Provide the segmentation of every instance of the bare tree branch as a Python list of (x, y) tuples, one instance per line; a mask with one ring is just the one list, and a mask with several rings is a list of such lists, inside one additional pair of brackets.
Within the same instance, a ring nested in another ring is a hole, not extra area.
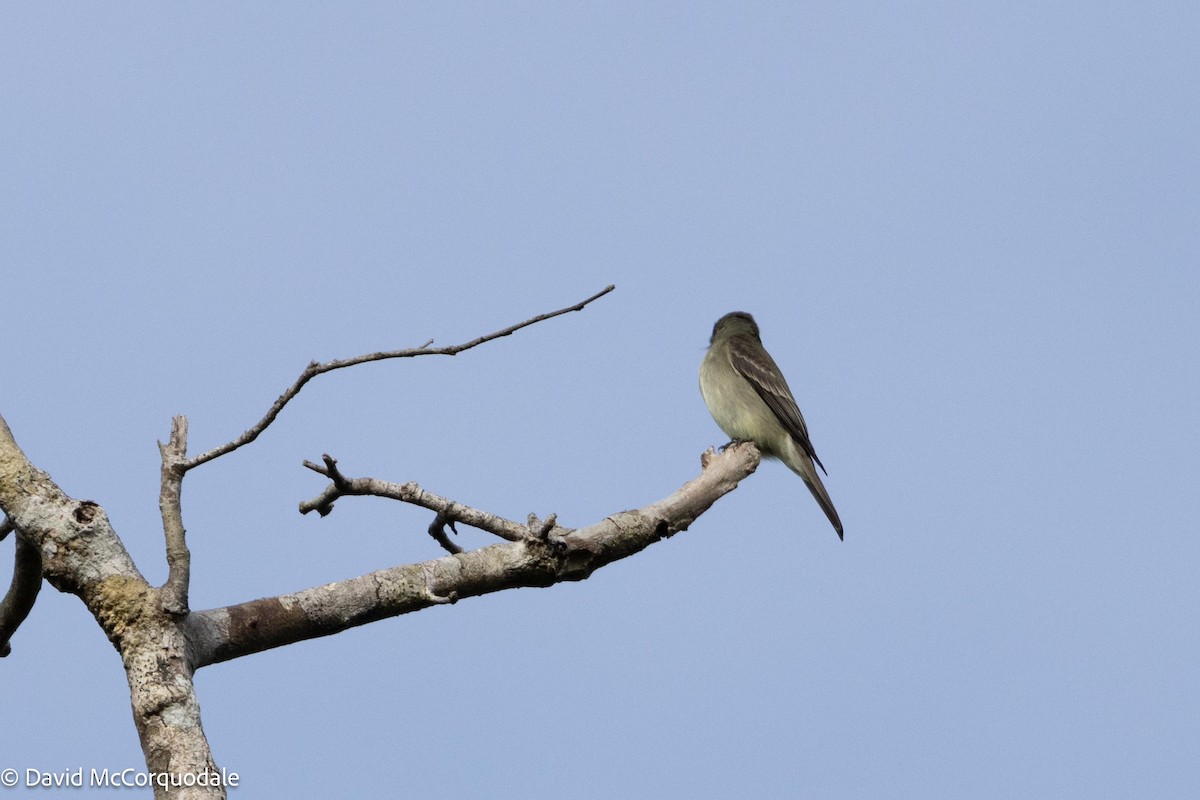
[[(516, 587), (545, 587), (561, 581), (583, 580), (600, 567), (633, 554), (684, 529), (758, 467), (759, 453), (751, 442), (729, 446), (723, 454), (705, 453), (702, 473), (667, 498), (637, 510), (618, 512), (591, 526), (575, 530), (557, 528), (553, 517), (521, 527), (520, 539), (419, 563), (394, 567), (299, 592), (190, 614), (185, 623), (196, 668), (300, 641), (333, 634), (354, 626), (458, 600)], [(466, 508), (456, 503), (455, 517), (465, 522)], [(482, 518), (495, 516), (473, 509), (466, 509)]]
[[(0, 605), (0, 657), (6, 657), (11, 653), (10, 640), (12, 636), (31, 611), (42, 584), (41, 556), (36, 546), (30, 543), (19, 533), (15, 537), (16, 546), (13, 576), (9, 590)], [(8, 531), (13, 529), (10, 521), (6, 518), (0, 526)]]
[[(448, 522), (460, 522), (496, 535), (509, 541), (519, 541), (527, 535), (528, 527), (514, 521), (464, 505), (421, 489), (415, 482), (399, 484), (372, 478), (348, 478), (338, 470), (336, 460), (326, 453), (323, 457), (324, 466), (305, 461), (304, 466), (331, 479), (332, 483), (316, 497), (299, 505), (302, 515), (316, 510), (322, 517), (331, 512), (335, 501), (344, 495), (368, 495), (393, 499), (419, 506), (434, 511)], [(440, 541), (431, 527), (430, 534)]]
[(186, 416), (175, 416), (172, 421), (171, 435), (168, 444), (158, 443), (162, 462), (161, 470), (160, 507), (166, 543), (166, 555), (169, 568), (168, 579), (159, 590), (164, 609), (169, 614), (180, 616), (187, 613), (190, 577), (190, 552), (187, 546), (185, 530), (182, 518), (181, 497), (182, 480), (185, 470), (188, 425)]
[(183, 464), (184, 472), (233, 451), (255, 440), (275, 419), (287, 403), (296, 396), (307, 382), (318, 375), (335, 370), (373, 361), (429, 355), (455, 355), (489, 341), (507, 336), (523, 328), (551, 318), (582, 309), (595, 300), (614, 290), (615, 285), (610, 285), (592, 296), (573, 305), (555, 311), (544, 313), (465, 343), (438, 348), (431, 347), (432, 339), (417, 348), (378, 352), (324, 363), (312, 362), (306, 367), (299, 377), (275, 402), (263, 417), (257, 423), (234, 440), (198, 455)]
[(552, 513), (544, 522), (531, 513), (525, 525), (456, 502), (423, 490), (414, 482), (397, 484), (370, 478), (348, 478), (338, 469), (336, 459), (324, 453), (322, 466), (306, 460), (304, 466), (331, 479), (332, 483), (316, 497), (300, 504), (300, 512), (306, 514), (315, 510), (323, 517), (332, 512), (334, 502), (340, 497), (350, 495), (370, 495), (399, 500), (436, 511), (435, 518), (428, 528), (428, 534), (450, 554), (460, 554), (464, 549), (447, 536), (446, 526), (457, 535), (456, 523), (461, 522), (514, 542), (530, 536), (547, 541), (555, 530), (560, 538), (571, 530), (557, 526), (557, 517)]

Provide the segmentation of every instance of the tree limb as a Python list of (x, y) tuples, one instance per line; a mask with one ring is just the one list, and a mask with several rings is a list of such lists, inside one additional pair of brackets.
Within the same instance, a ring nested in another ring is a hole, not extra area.
[[(527, 535), (527, 527), (511, 520), (464, 505), (421, 489), (415, 482), (399, 484), (372, 478), (348, 478), (337, 469), (336, 460), (326, 453), (323, 457), (324, 467), (305, 460), (304, 466), (330, 478), (333, 482), (316, 497), (299, 505), (302, 515), (316, 510), (322, 517), (332, 512), (334, 500), (347, 495), (368, 495), (393, 499), (412, 504), (434, 511), (448, 522), (460, 522), (496, 535), (509, 541), (519, 541)], [(430, 532), (436, 538), (431, 527)]]
[(169, 568), (168, 578), (160, 589), (160, 595), (164, 611), (175, 616), (187, 614), (190, 577), (190, 552), (187, 546), (185, 530), (182, 519), (181, 498), (182, 481), (185, 470), (188, 425), (186, 416), (175, 416), (172, 421), (171, 435), (168, 444), (158, 443), (162, 462), (161, 470), (160, 507), (166, 544), (166, 556)]
[[(202, 727), (184, 631), (178, 619), (164, 613), (158, 592), (147, 584), (114, 531), (103, 508), (90, 500), (76, 500), (65, 494), (46, 473), (34, 467), (16, 443), (6, 423), (0, 417), (0, 506), (22, 538), (37, 549), (46, 579), (59, 590), (79, 596), (121, 656), (129, 683), (132, 713), (149, 771), (182, 775), (216, 771)], [(169, 796), (178, 800), (226, 797), (222, 787), (195, 787), (171, 791)], [(155, 784), (155, 797), (168, 798), (168, 790)]]
[(616, 513), (597, 523), (554, 537), (554, 519), (522, 528), (522, 538), (428, 561), (380, 570), (359, 577), (293, 593), (190, 614), (185, 623), (194, 669), (300, 641), (333, 634), (348, 628), (465, 598), (517, 587), (545, 587), (561, 581), (583, 580), (598, 568), (635, 553), (682, 530), (756, 469), (760, 454), (752, 443), (739, 443), (720, 454), (705, 453), (702, 473), (668, 497), (641, 509)]
[(465, 343), (438, 348), (431, 347), (432, 339), (420, 347), (389, 351), (384, 351), (323, 363), (311, 362), (292, 385), (288, 387), (258, 422), (235, 439), (192, 458), (184, 463), (182, 470), (186, 471), (233, 451), (255, 440), (275, 419), (287, 403), (296, 396), (308, 381), (317, 376), (334, 370), (374, 361), (430, 355), (455, 355), (489, 341), (510, 335), (521, 329), (542, 321), (571, 312), (581, 310), (590, 303), (615, 289), (615, 285), (610, 285), (592, 296), (573, 305), (555, 311), (544, 313)]
[[(18, 533), (15, 537), (16, 546), (13, 577), (8, 591), (0, 605), (0, 657), (6, 657), (11, 653), (10, 640), (12, 636), (31, 611), (42, 584), (41, 556), (37, 548)], [(8, 532), (12, 530), (11, 522), (6, 518), (0, 527)]]

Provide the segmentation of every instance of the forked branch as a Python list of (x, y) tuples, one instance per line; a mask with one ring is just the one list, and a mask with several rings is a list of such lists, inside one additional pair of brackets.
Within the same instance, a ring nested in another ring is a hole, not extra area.
[[(159, 444), (162, 459), (160, 501), (169, 570), (168, 579), (159, 590), (163, 610), (178, 617), (187, 613), (190, 576), (190, 554), (187, 546), (181, 507), (182, 479), (189, 470), (253, 442), (277, 417), (282, 410), (312, 378), (330, 371), (373, 361), (428, 355), (455, 355), (539, 322), (574, 311), (578, 311), (615, 288), (611, 285), (572, 306), (541, 314), (461, 344), (432, 348), (432, 340), (417, 348), (377, 352), (323, 363), (311, 362), (275, 402), (258, 422), (235, 439), (189, 459), (187, 455), (187, 419), (181, 415), (173, 419), (171, 437), (167, 444)], [(438, 526), (437, 533), (432, 525), (429, 532), (450, 551), (456, 547)], [(320, 511), (324, 515), (332, 505), (332, 497)], [(364, 493), (344, 490), (340, 493)], [(462, 521), (480, 527), (476, 522)]]
[[(750, 443), (738, 443), (719, 454), (705, 453), (702, 473), (665, 499), (639, 509), (615, 513), (592, 525), (575, 530), (557, 528), (553, 518), (521, 525), (505, 520), (500, 527), (518, 539), (428, 561), (380, 570), (366, 575), (289, 594), (193, 613), (185, 621), (195, 668), (308, 639), (330, 635), (355, 626), (470, 597), (517, 587), (545, 587), (561, 581), (583, 580), (600, 567), (633, 554), (684, 529), (757, 468), (760, 452)], [(501, 517), (453, 503), (452, 513), (459, 520)], [(438, 497), (438, 503), (450, 508), (452, 502)], [(358, 480), (373, 480), (344, 478), (350, 487)], [(417, 502), (425, 508), (434, 508), (434, 503)], [(415, 499), (423, 491), (412, 485)], [(389, 484), (401, 488), (410, 484)]]

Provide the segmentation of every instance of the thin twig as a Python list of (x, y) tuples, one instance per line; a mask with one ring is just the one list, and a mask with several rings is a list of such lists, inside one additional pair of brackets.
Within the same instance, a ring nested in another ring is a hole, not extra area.
[[(480, 510), (426, 491), (413, 482), (399, 484), (372, 478), (349, 478), (338, 470), (336, 460), (326, 454), (323, 458), (324, 466), (305, 460), (304, 466), (331, 479), (331, 483), (317, 496), (300, 504), (300, 512), (304, 514), (315, 511), (324, 516), (331, 512), (334, 502), (341, 497), (369, 495), (398, 500), (432, 510), (445, 522), (459, 522), (514, 542), (536, 535), (542, 538), (548, 537), (550, 528), (554, 528), (559, 535), (565, 535), (570, 529), (558, 527), (553, 514), (546, 522), (550, 527), (544, 531)], [(444, 544), (430, 525), (429, 533), (447, 549), (446, 543), (456, 547), (448, 538)]]
[(235, 439), (198, 455), (183, 463), (184, 472), (233, 451), (255, 440), (275, 419), (287, 403), (298, 394), (307, 382), (318, 375), (335, 370), (373, 361), (429, 355), (454, 355), (490, 341), (510, 335), (521, 329), (545, 320), (571, 312), (581, 310), (595, 300), (612, 291), (616, 286), (610, 285), (590, 297), (571, 306), (536, 316), (493, 333), (482, 336), (465, 343), (438, 348), (430, 347), (432, 340), (422, 347), (379, 352), (322, 363), (313, 361), (306, 367), (295, 382), (283, 392), (267, 412), (256, 424)]

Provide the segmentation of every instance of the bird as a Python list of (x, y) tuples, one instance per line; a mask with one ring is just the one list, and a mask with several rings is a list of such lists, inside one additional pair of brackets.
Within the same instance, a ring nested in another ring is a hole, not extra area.
[(699, 371), (700, 390), (708, 410), (721, 430), (735, 442), (749, 441), (755, 444), (764, 457), (779, 460), (802, 478), (833, 526), (840, 539), (844, 539), (843, 525), (815, 467), (825, 470), (812, 445), (804, 419), (782, 372), (762, 344), (758, 325), (749, 313), (737, 311), (726, 314), (715, 323), (710, 341)]

